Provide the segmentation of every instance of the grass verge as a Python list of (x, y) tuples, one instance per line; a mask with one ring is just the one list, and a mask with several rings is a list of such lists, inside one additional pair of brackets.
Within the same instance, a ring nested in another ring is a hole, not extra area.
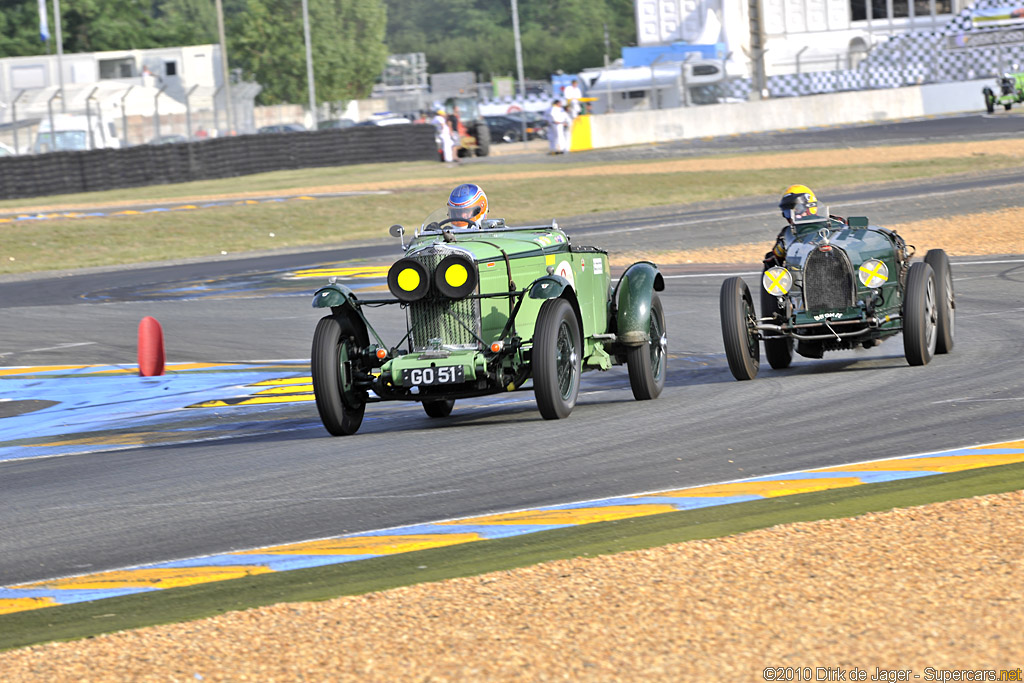
[(285, 572), (124, 597), (0, 616), (0, 650), (59, 640), (71, 640), (111, 632), (158, 624), (189, 621), (225, 612), (284, 602), (314, 601), (384, 590), (400, 586), (511, 569), (564, 558), (610, 554), (694, 540), (725, 536), (787, 523), (849, 517), (870, 512), (1024, 489), (1024, 464), (1014, 464), (949, 474), (860, 486), (589, 525), (522, 536), (421, 551), (334, 566)]
[[(1020, 166), (1018, 156), (987, 155), (980, 157), (922, 159), (839, 165), (785, 167), (748, 170), (680, 170), (658, 161), (617, 164), (576, 163), (553, 165), (532, 164), (474, 165), (452, 171), (426, 162), (277, 172), (232, 179), (52, 198), (53, 204), (111, 202), (132, 203), (170, 201), (221, 194), (240, 196), (254, 191), (269, 195), (292, 195), (315, 190), (343, 191), (349, 182), (392, 190), (391, 194), (268, 202), (139, 215), (16, 221), (0, 224), (0, 275), (194, 258), (210, 258), (245, 252), (343, 245), (348, 242), (387, 238), (387, 227), (394, 222), (416, 227), (428, 212), (443, 204), (450, 188), (462, 181), (482, 182), (491, 200), (491, 214), (519, 224), (605, 212), (779, 193), (795, 176), (819, 189), (864, 184), (864, 178), (880, 183), (985, 171)], [(0, 210), (14, 211), (18, 203), (0, 201)]]

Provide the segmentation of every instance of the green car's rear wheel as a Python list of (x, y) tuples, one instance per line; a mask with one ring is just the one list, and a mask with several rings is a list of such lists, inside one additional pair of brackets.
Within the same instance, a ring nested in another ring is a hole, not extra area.
[(650, 340), (644, 345), (627, 348), (626, 359), (632, 392), (636, 400), (647, 400), (657, 398), (664, 387), (666, 375), (667, 334), (662, 305), (657, 294), (652, 294), (651, 315), (649, 330)]
[(364, 325), (345, 315), (330, 315), (320, 319), (314, 334), (311, 357), (311, 371), (316, 405), (322, 421), (328, 432), (335, 436), (352, 435), (358, 430), (363, 419), (366, 401), (366, 391), (357, 388), (356, 379), (360, 371), (354, 361), (358, 349), (366, 346), (368, 335)]
[(558, 298), (545, 301), (540, 308), (536, 325), (531, 359), (534, 381), (534, 391), (539, 410), (544, 419), (560, 419), (570, 416), (578, 397), (582, 364), (582, 346), (579, 326), (571, 305), (564, 299)]
[(757, 376), (759, 366), (759, 346), (756, 325), (756, 316), (750, 292), (745, 282), (739, 277), (730, 277), (723, 282), (720, 292), (720, 313), (724, 344), (730, 370), (737, 380), (750, 380)]
[(932, 358), (936, 348), (937, 341), (938, 301), (937, 301), (934, 271), (928, 263), (924, 262), (912, 263), (907, 276), (906, 298), (903, 309), (903, 331), (905, 356), (909, 364), (913, 366), (926, 365)]

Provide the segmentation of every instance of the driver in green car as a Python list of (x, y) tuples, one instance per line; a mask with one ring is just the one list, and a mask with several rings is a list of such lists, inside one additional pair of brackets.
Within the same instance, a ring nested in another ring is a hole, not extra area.
[(447, 202), (449, 218), (453, 219), (452, 225), (458, 228), (464, 228), (472, 224), (464, 220), (457, 219), (467, 219), (475, 223), (474, 227), (479, 227), (481, 222), (487, 217), (488, 202), (486, 195), (478, 185), (467, 183), (458, 186), (452, 190)]

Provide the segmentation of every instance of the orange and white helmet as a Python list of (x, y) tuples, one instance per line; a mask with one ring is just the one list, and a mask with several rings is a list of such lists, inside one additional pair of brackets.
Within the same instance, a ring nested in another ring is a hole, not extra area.
[(464, 227), (468, 226), (467, 219), (478, 223), (486, 218), (488, 206), (487, 197), (481, 188), (474, 184), (462, 184), (453, 189), (447, 202), (449, 218), (454, 219), (452, 224), (457, 227)]
[(779, 204), (783, 216), (790, 221), (800, 220), (817, 215), (818, 205), (816, 197), (812, 190), (805, 185), (795, 184), (786, 188)]

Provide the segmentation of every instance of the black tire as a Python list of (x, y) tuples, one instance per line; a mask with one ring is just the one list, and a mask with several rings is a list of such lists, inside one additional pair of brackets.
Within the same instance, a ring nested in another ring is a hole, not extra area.
[(455, 401), (454, 399), (434, 399), (432, 400), (426, 400), (422, 402), (425, 413), (430, 417), (435, 418), (441, 418), (449, 416), (452, 412)]
[(736, 380), (750, 380), (757, 376), (759, 365), (759, 347), (756, 329), (753, 322), (755, 314), (749, 289), (741, 277), (730, 277), (723, 282), (720, 293), (720, 313), (724, 345), (730, 369)]
[(903, 330), (905, 357), (911, 366), (919, 366), (926, 365), (934, 354), (938, 337), (937, 330), (938, 302), (937, 298), (934, 272), (929, 264), (924, 262), (912, 263), (908, 273), (903, 313)]
[(1012, 107), (1012, 104), (1010, 103), (1005, 103), (1003, 106), (1006, 111), (1010, 111)]
[[(770, 366), (774, 369), (786, 369), (791, 365), (794, 351), (794, 341), (790, 336), (772, 339), (767, 338), (763, 339), (764, 352)], [(778, 298), (761, 287), (760, 292), (761, 318), (768, 318), (779, 312), (784, 319), (786, 310), (778, 305)]]
[(559, 298), (545, 301), (540, 308), (536, 325), (532, 353), (532, 367), (535, 395), (539, 411), (544, 419), (561, 419), (569, 416), (577, 402), (582, 366), (582, 353), (581, 332), (572, 307), (567, 300)]
[(355, 388), (356, 370), (350, 360), (358, 348), (366, 346), (367, 332), (364, 325), (345, 315), (330, 315), (320, 319), (314, 334), (311, 357), (311, 369), (316, 405), (322, 421), (328, 432), (335, 436), (353, 435), (359, 428), (363, 418), (366, 401), (366, 391)]
[(994, 95), (989, 88), (983, 89), (983, 94), (985, 98), (986, 109), (989, 114), (993, 114), (995, 110), (994, 103)]
[(640, 346), (629, 347), (626, 352), (626, 359), (631, 387), (635, 400), (648, 400), (658, 398), (665, 384), (667, 359), (667, 333), (662, 305), (657, 294), (653, 294), (651, 304), (651, 318), (649, 328), (650, 341)]
[(479, 157), (485, 157), (489, 155), (491, 141), (489, 127), (485, 122), (479, 122), (476, 127), (476, 132), (475, 136), (477, 141), (477, 146), (475, 150), (475, 155)]
[(948, 353), (953, 349), (955, 333), (955, 299), (952, 274), (949, 260), (947, 254), (941, 249), (932, 249), (927, 252), (924, 261), (930, 265), (934, 271), (936, 292), (937, 309), (937, 336), (935, 353), (942, 354)]

